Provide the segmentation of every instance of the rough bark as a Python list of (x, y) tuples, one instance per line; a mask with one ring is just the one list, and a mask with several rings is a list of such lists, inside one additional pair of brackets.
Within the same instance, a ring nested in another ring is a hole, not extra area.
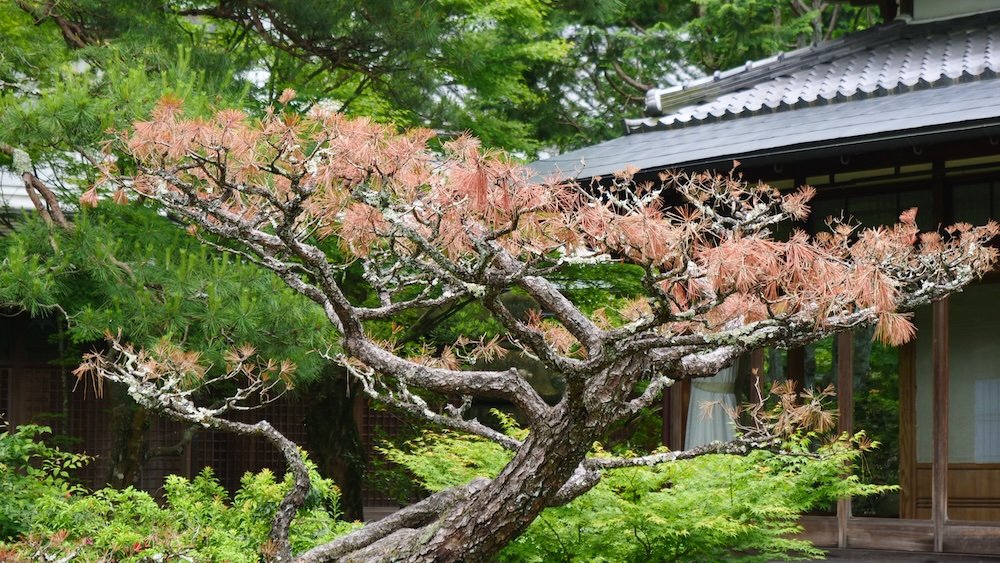
[[(383, 519), (370, 523), (359, 531), (314, 548), (296, 558), (296, 563), (316, 563), (326, 561), (354, 560), (371, 551), (366, 551), (369, 547), (378, 544), (379, 548), (387, 547), (394, 533), (401, 530), (417, 530), (429, 525), (438, 519), (442, 513), (484, 487), (489, 481), (485, 479), (476, 479), (467, 485), (442, 491), (412, 505), (406, 507)], [(413, 543), (408, 543), (409, 548), (413, 548)], [(376, 556), (368, 560), (379, 560)]]
[(588, 428), (578, 423), (572, 415), (564, 413), (544, 429), (533, 433), (526, 440), (509, 465), (485, 488), (447, 513), (434, 535), (415, 551), (402, 560), (411, 562), (428, 561), (450, 562), (455, 561), (487, 561), (508, 543), (522, 533), (551, 501), (581, 463), (594, 440), (599, 437), (603, 428), (592, 427)]

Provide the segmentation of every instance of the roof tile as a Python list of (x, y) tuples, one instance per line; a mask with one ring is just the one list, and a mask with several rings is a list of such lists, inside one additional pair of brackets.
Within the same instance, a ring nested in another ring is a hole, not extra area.
[[(658, 98), (667, 115), (625, 120), (629, 132), (689, 127), (705, 122), (725, 120), (798, 108), (891, 95), (985, 78), (994, 78), (1000, 70), (1000, 59), (994, 55), (997, 39), (1000, 35), (1000, 12), (978, 16), (975, 26), (961, 18), (944, 22), (912, 23), (897, 22), (820, 45), (803, 49), (747, 64), (695, 82), (684, 88), (650, 92), (650, 96)], [(672, 100), (688, 101), (697, 99), (701, 88), (710, 101), (669, 108)]]
[[(828, 104), (756, 116), (751, 119), (721, 119), (698, 126), (628, 135), (531, 164), (538, 176), (555, 180), (609, 175), (631, 164), (643, 170), (654, 170), (678, 167), (698, 168), (738, 159), (746, 163), (756, 159), (770, 163), (772, 158), (788, 159), (805, 151), (828, 147), (844, 147), (873, 142), (895, 143), (900, 146), (911, 146), (930, 136), (948, 133), (955, 135), (997, 133), (1000, 129), (1000, 80), (977, 80), (948, 86), (948, 96), (937, 90), (927, 89), (905, 93), (895, 98), (878, 96), (847, 104)], [(657, 118), (646, 118), (648, 123), (655, 124)]]

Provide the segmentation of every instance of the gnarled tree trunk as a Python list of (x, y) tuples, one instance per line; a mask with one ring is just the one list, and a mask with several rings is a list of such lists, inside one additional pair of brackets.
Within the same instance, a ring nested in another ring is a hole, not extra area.
[(487, 561), (526, 529), (546, 507), (550, 506), (557, 493), (570, 479), (595, 440), (599, 438), (604, 429), (599, 427), (586, 427), (579, 419), (563, 412), (552, 424), (534, 430), (505, 469), (483, 489), (445, 514), (432, 537), (405, 560), (413, 562), (424, 561)]

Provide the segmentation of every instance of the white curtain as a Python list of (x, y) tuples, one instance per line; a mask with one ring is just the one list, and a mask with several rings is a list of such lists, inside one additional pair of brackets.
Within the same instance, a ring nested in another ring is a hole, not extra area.
[(723, 442), (731, 440), (736, 436), (728, 410), (732, 412), (736, 409), (735, 386), (737, 367), (733, 365), (722, 370), (713, 377), (692, 379), (692, 388), (688, 412), (685, 442), (685, 448), (689, 449), (717, 441)]

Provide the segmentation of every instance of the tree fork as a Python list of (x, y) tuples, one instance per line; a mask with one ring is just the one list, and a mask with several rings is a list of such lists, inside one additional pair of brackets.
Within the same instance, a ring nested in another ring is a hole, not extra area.
[(583, 427), (564, 414), (554, 425), (532, 433), (505, 469), (482, 490), (456, 506), (443, 516), (441, 524), (433, 536), (412, 555), (403, 560), (414, 563), (427, 561), (446, 562), (465, 561), (469, 562), (488, 561), (506, 545), (524, 531), (544, 509), (551, 505), (558, 492), (581, 464), (594, 441), (602, 435), (603, 427)]

